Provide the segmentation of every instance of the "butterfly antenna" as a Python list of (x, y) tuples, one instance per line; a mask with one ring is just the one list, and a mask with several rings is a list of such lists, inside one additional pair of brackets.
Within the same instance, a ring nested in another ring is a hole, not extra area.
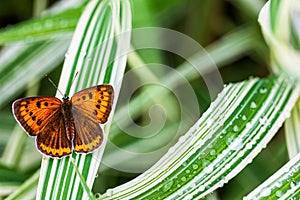
[(65, 96), (59, 89), (51, 79), (46, 73), (45, 76), (49, 81), (59, 92), (62, 96)]
[(78, 72), (77, 70), (76, 74), (75, 74), (71, 84), (72, 86), (78, 74)]

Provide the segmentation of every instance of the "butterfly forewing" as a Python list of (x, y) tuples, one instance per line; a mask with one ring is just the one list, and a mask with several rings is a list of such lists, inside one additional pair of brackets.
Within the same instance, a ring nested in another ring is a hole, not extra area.
[(112, 86), (108, 85), (99, 85), (97, 86), (82, 90), (82, 91), (75, 93), (71, 99), (72, 105), (72, 111), (75, 124), (75, 128), (76, 132), (74, 142), (74, 150), (77, 152), (90, 152), (94, 150), (100, 146), (103, 140), (103, 131), (99, 124), (100, 123), (105, 123), (109, 116), (111, 109), (113, 101), (113, 90)]
[(60, 111), (60, 106), (62, 102), (58, 98), (52, 97), (27, 97), (29, 98), (24, 98), (17, 100), (13, 103), (13, 112), (16, 119), (19, 123), (25, 130), (30, 136), (35, 136), (39, 134), (49, 121), (51, 121), (54, 115)]
[(104, 85), (100, 85), (93, 87), (85, 89), (74, 94), (71, 99), (72, 104), (73, 108), (71, 109), (79, 111), (83, 113), (88, 117), (94, 119), (95, 119), (100, 123), (105, 123), (107, 120), (109, 116), (112, 107), (113, 99), (113, 92), (114, 94), (113, 88), (111, 85), (107, 85), (103, 84)]

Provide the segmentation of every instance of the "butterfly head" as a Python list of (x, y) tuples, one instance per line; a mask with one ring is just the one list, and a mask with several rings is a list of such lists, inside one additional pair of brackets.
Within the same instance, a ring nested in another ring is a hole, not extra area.
[(68, 101), (69, 99), (69, 98), (65, 93), (62, 99), (64, 101)]

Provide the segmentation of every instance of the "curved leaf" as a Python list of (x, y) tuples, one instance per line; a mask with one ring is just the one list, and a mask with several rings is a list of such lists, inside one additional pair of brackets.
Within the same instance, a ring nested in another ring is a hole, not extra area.
[(299, 89), (292, 80), (283, 77), (271, 77), (267, 79), (254, 79), (226, 86), (209, 108), (190, 130), (152, 167), (141, 175), (129, 182), (116, 188), (107, 190), (107, 192), (101, 196), (101, 199), (187, 199), (202, 198), (209, 193), (226, 183), (246, 166), (268, 143), (289, 115), (290, 111), (296, 100), (299, 93)]

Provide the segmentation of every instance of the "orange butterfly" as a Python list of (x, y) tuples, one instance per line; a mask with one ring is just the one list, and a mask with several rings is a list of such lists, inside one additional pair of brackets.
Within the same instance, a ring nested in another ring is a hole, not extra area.
[(104, 84), (85, 89), (74, 94), (70, 100), (65, 94), (62, 100), (54, 97), (31, 97), (19, 99), (14, 102), (12, 106), (14, 116), (19, 123), (30, 136), (36, 136), (36, 145), (38, 150), (44, 154), (53, 157), (62, 157), (71, 154), (73, 147), (75, 152), (82, 153), (87, 153), (91, 152), (99, 147), (103, 140), (103, 131), (99, 124), (107, 121), (112, 107), (114, 92), (112, 86)]

